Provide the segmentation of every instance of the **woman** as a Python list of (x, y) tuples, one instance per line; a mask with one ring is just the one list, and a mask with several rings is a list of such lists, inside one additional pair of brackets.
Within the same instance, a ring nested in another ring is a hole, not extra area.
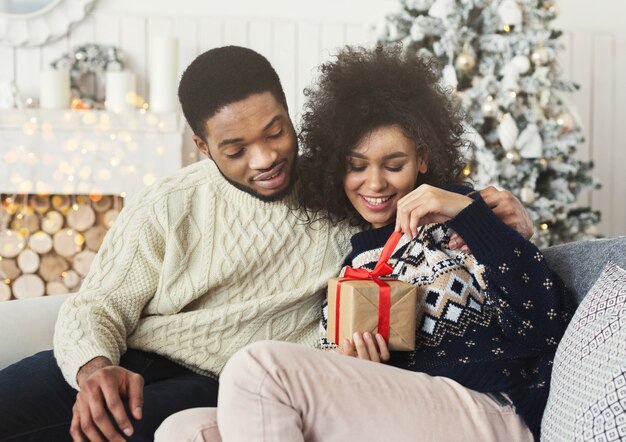
[[(224, 440), (457, 440), (538, 440), (541, 417), (548, 395), (552, 359), (574, 307), (560, 279), (547, 266), (538, 249), (498, 219), (480, 197), (460, 183), (462, 132), (458, 110), (438, 87), (430, 67), (413, 55), (401, 56), (398, 49), (378, 49), (371, 51), (348, 48), (335, 61), (324, 65), (318, 88), (308, 91), (309, 105), (303, 119), (300, 195), (311, 219), (328, 218), (336, 222), (346, 221), (369, 228), (352, 238), (351, 266), (372, 269), (388, 237), (396, 229), (406, 233), (390, 260), (397, 278), (417, 285), (420, 293), (416, 348), (413, 352), (389, 352), (381, 335), (356, 334), (338, 350), (348, 358), (278, 342), (253, 344), (232, 357), (221, 377), (218, 413), (219, 428)], [(472, 255), (448, 249), (448, 227), (456, 231), (472, 251)]]

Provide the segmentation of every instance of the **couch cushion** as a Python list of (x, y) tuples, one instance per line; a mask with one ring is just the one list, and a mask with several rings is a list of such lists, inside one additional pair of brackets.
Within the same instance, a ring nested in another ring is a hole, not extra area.
[(626, 271), (611, 262), (604, 270), (576, 311), (558, 347), (554, 362), (549, 400), (542, 421), (541, 440), (556, 441), (626, 440)]
[(574, 294), (579, 304), (599, 275), (607, 262), (613, 262), (622, 268), (626, 268), (626, 237), (617, 237), (615, 238), (583, 241), (550, 247), (542, 250), (551, 268), (561, 277), (565, 284)]

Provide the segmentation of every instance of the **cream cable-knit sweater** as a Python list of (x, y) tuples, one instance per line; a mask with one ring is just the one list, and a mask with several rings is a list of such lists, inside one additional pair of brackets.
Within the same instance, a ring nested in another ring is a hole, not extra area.
[(199, 373), (217, 375), (233, 353), (252, 341), (270, 339), (289, 341), (317, 347), (317, 330), (325, 286), (329, 278), (336, 275), (350, 248), (349, 238), (353, 232), (344, 226), (334, 227), (322, 222), (308, 228), (284, 202), (266, 203), (239, 190), (224, 179), (212, 161), (204, 160), (181, 170), (163, 181), (149, 187), (124, 208), (107, 236), (79, 292), (63, 304), (55, 329), (54, 354), (67, 381), (77, 389), (76, 374), (85, 363), (98, 356), (106, 356), (116, 365), (128, 347), (161, 354)]

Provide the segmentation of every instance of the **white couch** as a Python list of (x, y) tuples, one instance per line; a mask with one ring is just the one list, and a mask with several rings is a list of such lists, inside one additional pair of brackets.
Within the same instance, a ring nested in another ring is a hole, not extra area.
[(60, 306), (69, 295), (59, 295), (29, 299), (0, 302), (0, 369), (35, 353), (52, 348), (53, 329)]

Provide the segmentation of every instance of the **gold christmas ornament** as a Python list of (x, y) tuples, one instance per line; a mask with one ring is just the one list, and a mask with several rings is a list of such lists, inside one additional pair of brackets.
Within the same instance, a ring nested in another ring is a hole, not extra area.
[(562, 131), (566, 133), (574, 130), (576, 125), (575, 121), (572, 115), (568, 112), (562, 112), (557, 116), (556, 120), (557, 124), (561, 127)]
[(506, 153), (506, 158), (510, 160), (512, 163), (516, 164), (520, 162), (521, 161), (521, 157), (519, 153), (515, 150), (511, 150)]
[(497, 116), (498, 112), (498, 103), (492, 99), (494, 98), (490, 96), (489, 96), (487, 100), (488, 101), (485, 101), (481, 107), (484, 116), (488, 118), (494, 118)]
[(467, 52), (463, 52), (456, 57), (455, 64), (456, 68), (460, 71), (466, 74), (471, 73), (474, 69), (476, 65), (476, 61), (475, 57), (471, 54)]
[(533, 50), (532, 54), (531, 54), (530, 58), (533, 64), (537, 66), (542, 66), (546, 64), (550, 61), (550, 52), (544, 47), (540, 46)]

